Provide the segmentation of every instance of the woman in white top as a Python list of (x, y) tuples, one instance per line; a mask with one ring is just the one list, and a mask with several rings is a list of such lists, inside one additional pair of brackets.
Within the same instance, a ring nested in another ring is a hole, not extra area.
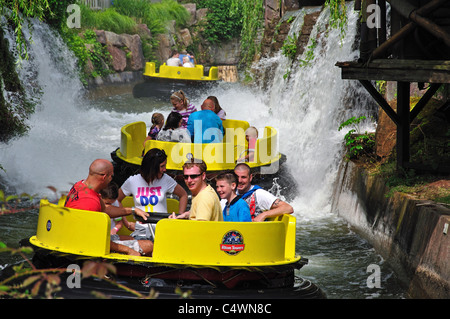
[[(118, 199), (120, 202), (127, 196), (133, 196), (135, 206), (149, 213), (155, 212), (164, 213), (168, 213), (167, 208), (167, 202), (166, 193), (172, 193), (179, 197), (179, 213), (184, 213), (186, 210), (188, 197), (186, 191), (172, 178), (165, 173), (167, 161), (167, 156), (164, 150), (155, 148), (148, 151), (143, 158), (139, 174), (131, 176), (125, 181), (119, 190), (119, 195)], [(150, 237), (150, 232), (147, 226), (136, 222), (135, 227), (135, 232), (131, 235), (135, 238)]]
[(176, 142), (187, 143), (191, 143), (191, 136), (189, 132), (186, 128), (181, 127), (183, 119), (182, 114), (175, 112), (171, 112), (168, 117), (165, 125), (163, 129), (158, 133), (157, 140), (163, 141)]

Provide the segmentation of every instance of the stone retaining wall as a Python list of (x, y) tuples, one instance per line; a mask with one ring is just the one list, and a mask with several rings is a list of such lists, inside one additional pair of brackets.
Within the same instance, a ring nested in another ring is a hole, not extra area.
[(413, 298), (450, 298), (450, 235), (446, 229), (450, 224), (450, 208), (429, 201), (417, 200), (405, 194), (395, 194), (391, 197), (386, 197), (388, 189), (380, 177), (372, 176), (363, 168), (357, 166), (351, 162), (342, 162), (333, 195), (332, 209), (347, 221), (354, 229), (360, 235), (371, 243), (379, 254), (389, 262), (399, 276), (400, 280), (409, 286), (408, 293)]

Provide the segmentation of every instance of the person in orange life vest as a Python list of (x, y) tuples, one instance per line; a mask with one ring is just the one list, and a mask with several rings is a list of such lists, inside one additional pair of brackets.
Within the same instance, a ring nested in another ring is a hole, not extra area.
[(256, 185), (251, 185), (252, 178), (251, 169), (246, 163), (240, 163), (235, 166), (234, 171), (238, 178), (237, 194), (242, 196), (249, 206), (253, 221), (264, 221), (266, 218), (278, 216), (284, 214), (292, 214), (294, 210), (293, 210), (292, 206), (278, 198), (269, 192)]
[[(148, 214), (139, 209), (127, 207), (118, 207), (110, 205), (106, 205), (99, 194), (100, 190), (106, 188), (111, 181), (114, 173), (114, 169), (112, 163), (105, 159), (97, 159), (89, 166), (89, 173), (87, 178), (76, 183), (71, 189), (68, 195), (65, 203), (65, 207), (84, 210), (104, 212), (112, 218), (129, 215), (134, 212), (144, 219), (147, 219)], [(150, 241), (139, 241), (137, 247), (141, 253), (128, 246), (112, 241), (110, 243), (110, 250), (131, 255), (150, 254), (153, 248), (153, 243)]]

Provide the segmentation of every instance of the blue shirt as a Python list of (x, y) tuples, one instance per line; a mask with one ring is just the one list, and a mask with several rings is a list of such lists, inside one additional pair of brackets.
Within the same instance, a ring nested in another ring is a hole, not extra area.
[(227, 202), (223, 210), (223, 217), (224, 221), (243, 222), (250, 222), (252, 221), (248, 204), (239, 196), (237, 196), (232, 200), (230, 204)]
[(193, 58), (189, 56), (184, 54), (179, 54), (179, 58), (181, 61), (182, 64), (183, 62), (183, 58), (186, 56), (188, 56), (190, 61), (190, 62), (194, 64), (195, 63)]
[(193, 138), (193, 143), (219, 143), (223, 140), (224, 130), (222, 121), (217, 114), (210, 110), (201, 110), (203, 111), (198, 111), (191, 114), (188, 119), (187, 128)]

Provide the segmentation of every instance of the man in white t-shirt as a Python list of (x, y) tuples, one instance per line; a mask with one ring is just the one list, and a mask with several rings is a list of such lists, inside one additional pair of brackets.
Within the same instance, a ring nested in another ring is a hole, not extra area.
[(293, 210), (292, 206), (278, 198), (269, 192), (256, 185), (250, 185), (253, 177), (250, 167), (245, 163), (238, 163), (235, 168), (234, 171), (238, 178), (237, 194), (242, 196), (249, 206), (251, 215), (253, 221), (264, 221), (266, 218), (278, 216), (284, 214), (292, 214)]
[(183, 66), (182, 62), (179, 56), (180, 56), (178, 52), (177, 51), (173, 51), (172, 53), (172, 57), (167, 60), (166, 63), (167, 66)]

